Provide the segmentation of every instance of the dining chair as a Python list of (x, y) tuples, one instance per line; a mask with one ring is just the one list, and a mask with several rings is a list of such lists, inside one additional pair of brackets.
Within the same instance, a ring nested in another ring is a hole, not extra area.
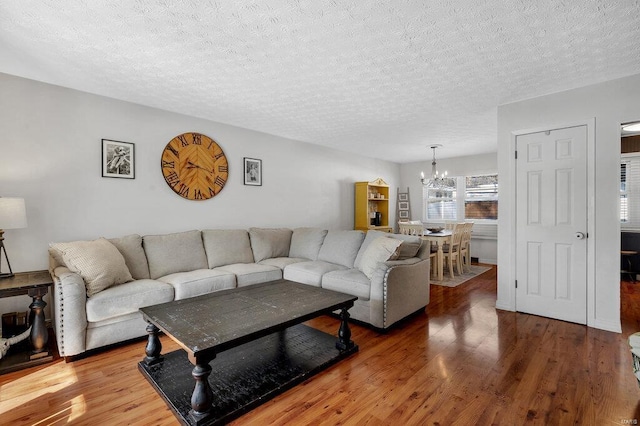
[(465, 222), (461, 242), (460, 248), (463, 270), (465, 267), (470, 270), (470, 242), (473, 225), (473, 222)]
[(420, 223), (419, 224), (408, 222), (398, 222), (399, 228), (399, 234), (409, 235), (420, 236), (424, 235), (425, 230), (424, 226)]
[(453, 226), (452, 233), (449, 245), (443, 248), (443, 254), (452, 278), (454, 278), (454, 271), (453, 267), (455, 263), (458, 274), (463, 274), (462, 266), (461, 252), (460, 250), (462, 237), (465, 225), (462, 223), (454, 223)]

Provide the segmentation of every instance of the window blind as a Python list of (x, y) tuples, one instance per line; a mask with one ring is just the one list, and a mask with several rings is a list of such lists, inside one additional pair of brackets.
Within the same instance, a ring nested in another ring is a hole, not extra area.
[(629, 230), (634, 229), (640, 229), (640, 156), (635, 155), (623, 157), (620, 170), (620, 213), (621, 229)]

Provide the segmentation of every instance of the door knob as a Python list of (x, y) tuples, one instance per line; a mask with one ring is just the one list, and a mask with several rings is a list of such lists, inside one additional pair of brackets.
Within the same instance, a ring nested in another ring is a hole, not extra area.
[(581, 240), (583, 240), (585, 238), (585, 234), (581, 232), (576, 232), (575, 235), (576, 239)]

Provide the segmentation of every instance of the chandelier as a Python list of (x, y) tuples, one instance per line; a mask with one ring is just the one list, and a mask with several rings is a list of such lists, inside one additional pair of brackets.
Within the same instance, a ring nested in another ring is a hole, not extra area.
[(437, 170), (436, 160), (436, 156), (435, 152), (437, 148), (442, 147), (440, 144), (436, 144), (429, 147), (433, 150), (432, 169), (430, 178), (425, 178), (424, 172), (421, 172), (421, 184), (431, 188), (441, 188), (447, 186), (445, 182), (447, 172), (439, 174)]

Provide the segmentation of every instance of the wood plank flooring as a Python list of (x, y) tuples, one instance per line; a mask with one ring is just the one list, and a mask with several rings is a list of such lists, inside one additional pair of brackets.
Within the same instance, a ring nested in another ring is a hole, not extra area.
[[(326, 424), (363, 425), (518, 425), (525, 424), (558, 425), (571, 424), (592, 425), (637, 424), (640, 419), (640, 389), (632, 373), (631, 358), (626, 341), (629, 334), (640, 330), (640, 283), (621, 282), (623, 333), (618, 334), (540, 317), (496, 310), (496, 267), (456, 288), (431, 286), (431, 302), (426, 312), (383, 335), (361, 326), (352, 326), (353, 338), (360, 347), (360, 352), (236, 420), (235, 425), (317, 425)], [(47, 365), (0, 376), (0, 424), (14, 425), (87, 424), (178, 425), (176, 419), (153, 389), (138, 371), (136, 364), (143, 357), (144, 345), (142, 341), (119, 347), (67, 364), (62, 361)], [(339, 324), (333, 317), (322, 317), (307, 323), (328, 332), (336, 332)], [(178, 346), (163, 336), (164, 351), (176, 350)]]

